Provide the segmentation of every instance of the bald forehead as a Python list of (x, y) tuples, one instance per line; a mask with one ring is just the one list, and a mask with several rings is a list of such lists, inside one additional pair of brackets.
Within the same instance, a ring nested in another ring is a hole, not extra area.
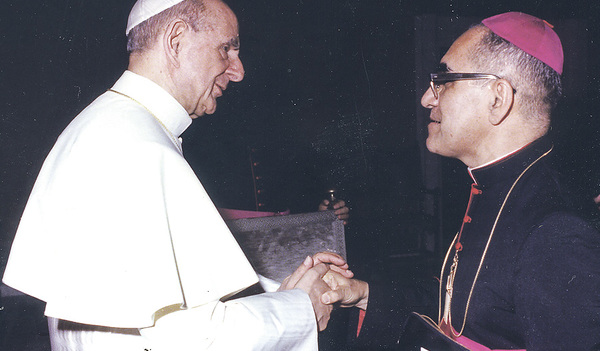
[(223, 2), (216, 0), (210, 0), (210, 4), (206, 7), (210, 18), (209, 36), (213, 38), (221, 45), (226, 44), (231, 48), (235, 50), (240, 48), (240, 42), (237, 18), (231, 9)]
[(209, 13), (213, 24), (220, 25), (226, 24), (234, 27), (237, 29), (238, 25), (237, 18), (231, 9), (223, 2), (219, 0), (205, 0), (206, 9)]
[(474, 50), (481, 41), (483, 36), (486, 32), (486, 27), (477, 26), (472, 28), (471, 28), (465, 32), (458, 38), (454, 42), (441, 60), (440, 65), (446, 68), (447, 71), (452, 72), (466, 72), (474, 69), (474, 64), (472, 55)]

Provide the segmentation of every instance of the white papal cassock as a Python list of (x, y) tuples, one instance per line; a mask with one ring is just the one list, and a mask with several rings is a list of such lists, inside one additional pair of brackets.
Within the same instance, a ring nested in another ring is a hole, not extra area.
[(299, 290), (265, 294), (223, 302), (218, 301), (257, 282), (256, 275), (194, 173), (183, 157), (179, 136), (191, 124), (191, 119), (183, 107), (161, 87), (146, 78), (126, 71), (111, 90), (102, 95), (76, 117), (60, 136), (44, 163), (29, 199), (17, 231), (3, 279), (5, 284), (46, 302), (46, 314), (50, 319), (53, 348), (85, 349), (136, 350), (188, 350), (209, 348), (229, 350), (258, 349), (316, 349), (317, 334), (314, 313), (307, 294)]

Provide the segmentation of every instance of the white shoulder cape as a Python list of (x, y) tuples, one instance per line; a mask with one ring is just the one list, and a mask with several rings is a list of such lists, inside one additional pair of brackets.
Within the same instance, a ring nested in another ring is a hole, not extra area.
[(173, 98), (153, 82), (127, 71), (113, 88), (117, 93), (110, 91), (101, 96), (76, 117), (59, 138), (44, 164), (29, 199), (16, 234), (3, 280), (7, 285), (47, 302), (46, 315), (81, 323), (117, 327), (145, 327), (153, 325), (155, 312), (167, 306), (178, 305), (189, 309), (236, 292), (257, 282), (256, 275), (199, 181), (180, 152), (179, 136), (191, 122), (189, 115)]

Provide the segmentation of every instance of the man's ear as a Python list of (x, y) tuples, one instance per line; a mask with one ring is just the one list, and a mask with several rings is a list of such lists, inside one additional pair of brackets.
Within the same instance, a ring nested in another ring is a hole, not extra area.
[(489, 121), (494, 125), (499, 125), (510, 113), (512, 109), (514, 101), (514, 91), (509, 82), (503, 79), (498, 79), (493, 83), (491, 87), (494, 100), (490, 107)]
[(167, 59), (170, 64), (176, 67), (180, 67), (180, 55), (182, 47), (183, 42), (184, 34), (188, 28), (188, 24), (184, 21), (180, 19), (175, 19), (169, 23), (163, 35), (162, 42), (165, 55)]

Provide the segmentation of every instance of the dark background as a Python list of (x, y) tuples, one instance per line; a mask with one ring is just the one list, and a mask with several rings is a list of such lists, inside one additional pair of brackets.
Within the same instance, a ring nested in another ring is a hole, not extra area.
[[(328, 188), (335, 187), (340, 197), (350, 203), (352, 219), (346, 230), (349, 260), (357, 267), (377, 267), (407, 260), (437, 259), (446, 238), (454, 233), (465, 206), (469, 182), (463, 164), (429, 154), (423, 147), (427, 111), (417, 104), (428, 85), (428, 75), (453, 40), (471, 24), (496, 13), (515, 10), (530, 13), (554, 23), (565, 47), (565, 97), (554, 120), (558, 162), (575, 188), (583, 191), (588, 199), (600, 191), (598, 159), (600, 38), (599, 1), (516, 1), (350, 0), (292, 1), (270, 0), (233, 0), (228, 2), (239, 18), (245, 78), (241, 83), (231, 83), (215, 114), (197, 119), (183, 135), (185, 155), (218, 206), (237, 208), (269, 210), (314, 211)], [(60, 132), (80, 110), (113, 84), (127, 66), (124, 29), (132, 1), (112, 0), (10, 0), (0, 2), (0, 141), (0, 274), (5, 264), (18, 221), (42, 163)], [(259, 163), (254, 169), (261, 195), (255, 198), (250, 161)]]

